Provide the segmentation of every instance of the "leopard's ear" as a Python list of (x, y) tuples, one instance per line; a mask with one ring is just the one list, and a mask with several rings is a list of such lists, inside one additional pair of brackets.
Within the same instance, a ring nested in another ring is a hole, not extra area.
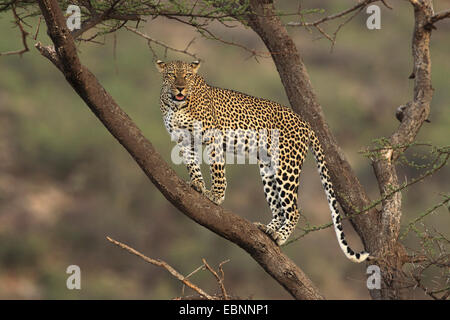
[(197, 72), (200, 66), (200, 61), (196, 60), (197, 61), (193, 61), (190, 65), (192, 69), (193, 74), (194, 73), (198, 73)]
[(166, 66), (166, 65), (163, 61), (159, 60), (156, 61), (156, 66), (159, 72), (162, 73), (164, 70)]

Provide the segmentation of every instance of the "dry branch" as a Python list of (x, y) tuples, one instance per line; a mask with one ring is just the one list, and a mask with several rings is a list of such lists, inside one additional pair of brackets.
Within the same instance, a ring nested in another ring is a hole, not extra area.
[(136, 250), (123, 243), (120, 242), (109, 237), (106, 237), (108, 241), (109, 241), (127, 251), (130, 253), (135, 255), (141, 258), (145, 261), (156, 266), (161, 267), (165, 269), (173, 276), (185, 285), (197, 292), (201, 296), (209, 300), (215, 300), (216, 298), (206, 293), (202, 289), (195, 285), (171, 266), (164, 261), (160, 260), (156, 260), (148, 257)]
[(29, 50), (26, 39), (29, 34), (24, 28), (22, 24), (21, 20), (17, 14), (15, 5), (13, 3), (11, 7), (11, 8), (15, 21), (15, 22), (19, 29), (21, 33), (21, 38), (23, 46), (23, 49), (12, 51), (5, 52), (1, 53), (0, 51), (0, 56), (17, 55), (18, 55), (22, 56), (24, 53), (29, 51)]
[(205, 259), (202, 259), (202, 261), (207, 270), (211, 272), (213, 274), (217, 281), (221, 290), (224, 301), (229, 299), (229, 297), (225, 288), (224, 283), (224, 273), (222, 267), (224, 263), (228, 262), (228, 260), (224, 261), (223, 262), (219, 264), (219, 272), (221, 272), (221, 276), (219, 276), (217, 272), (209, 266)]

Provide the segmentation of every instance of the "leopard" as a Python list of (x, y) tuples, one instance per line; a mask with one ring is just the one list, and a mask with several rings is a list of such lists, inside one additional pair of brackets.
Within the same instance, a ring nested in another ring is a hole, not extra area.
[[(299, 177), (309, 148), (313, 153), (322, 185), (326, 195), (338, 243), (345, 256), (352, 261), (358, 263), (365, 261), (370, 255), (367, 251), (356, 252), (348, 245), (343, 231), (341, 215), (322, 146), (316, 133), (308, 122), (290, 108), (269, 100), (252, 96), (241, 92), (209, 85), (198, 72), (200, 61), (186, 62), (177, 60), (168, 62), (157, 60), (155, 65), (162, 76), (162, 86), (160, 96), (160, 109), (166, 129), (178, 146), (180, 155), (189, 173), (189, 185), (217, 205), (223, 204), (227, 183), (225, 173), (226, 155), (231, 152), (236, 154), (239, 149), (247, 156), (255, 154), (255, 149), (265, 152), (257, 152), (254, 163), (258, 165), (266, 200), (272, 214), (272, 219), (267, 225), (256, 222), (257, 227), (265, 232), (278, 246), (284, 245), (295, 229), (299, 219), (298, 199)], [(198, 144), (205, 147), (211, 176), (211, 188), (207, 190), (202, 174), (201, 167), (202, 159)]]

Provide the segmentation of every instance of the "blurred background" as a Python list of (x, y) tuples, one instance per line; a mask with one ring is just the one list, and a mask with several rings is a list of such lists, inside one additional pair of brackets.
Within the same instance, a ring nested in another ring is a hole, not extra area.
[[(115, 141), (68, 84), (60, 72), (33, 48), (33, 41), (29, 41), (30, 51), (22, 56), (0, 56), (0, 299), (169, 299), (182, 296), (182, 285), (162, 269), (148, 264), (109, 243), (106, 236), (122, 241), (150, 257), (162, 259), (186, 275), (200, 266), (204, 257), (213, 268), (224, 260), (225, 286), (231, 294), (241, 298), (264, 299), (290, 299), (289, 295), (244, 251), (188, 219), (169, 203), (151, 183), (123, 148)], [(389, 136), (398, 125), (394, 115), (397, 107), (412, 99), (413, 82), (407, 78), (412, 72), (411, 42), (414, 12), (406, 1), (391, 3), (394, 11), (381, 7), (381, 30), (368, 30), (365, 23), (368, 15), (362, 12), (339, 31), (334, 51), (330, 52), (331, 43), (314, 32), (298, 28), (289, 29), (303, 57), (327, 120), (341, 147), (360, 180), (373, 199), (378, 199), (379, 193), (370, 163), (360, 152), (376, 138)], [(125, 29), (101, 39), (105, 45), (78, 43), (80, 58), (135, 122), (169, 163), (173, 145), (164, 127), (159, 109), (160, 76), (153, 64), (154, 57), (145, 40)], [(192, 29), (173, 21), (158, 17), (146, 23), (143, 32), (174, 47), (183, 49), (196, 36), (191, 48), (203, 61), (200, 72), (210, 84), (289, 104), (271, 58), (249, 58), (249, 53), (241, 49), (203, 38)], [(333, 230), (329, 228), (308, 235), (282, 249), (306, 272), (327, 299), (369, 299), (365, 266), (349, 263), (340, 250)], [(449, 143), (450, 61), (450, 24), (447, 18), (433, 34), (431, 46), (434, 95), (429, 123), (424, 123), (417, 140), (442, 147)], [(229, 164), (227, 196), (223, 206), (252, 221), (269, 222), (271, 215), (265, 201), (257, 166)], [(322, 224), (330, 222), (330, 213), (312, 157), (308, 155), (301, 177), (299, 201), (303, 216), (299, 223)], [(438, 173), (403, 192), (404, 225), (442, 200), (441, 193), (448, 193), (450, 174), (447, 166)], [(212, 29), (224, 38), (261, 51), (267, 50), (255, 33), (239, 25), (230, 29), (214, 23)], [(13, 25), (12, 13), (0, 14), (0, 52), (21, 48), (20, 31)], [(450, 218), (447, 208), (441, 207), (424, 220), (428, 228), (436, 228), (448, 238), (450, 234)], [(329, 14), (348, 8), (354, 1), (303, 1), (303, 8), (323, 8)], [(219, 291), (216, 281), (208, 271), (198, 271), (191, 280), (211, 294)], [(81, 267), (81, 290), (68, 290), (66, 268), (73, 264)], [(178, 55), (152, 45), (160, 60), (193, 60), (185, 55)], [(424, 172), (409, 166), (399, 165), (400, 179), (410, 180)], [(348, 222), (343, 224), (349, 243), (358, 250), (363, 247)], [(431, 150), (415, 146), (407, 156), (419, 160)], [(413, 232), (405, 238), (405, 246), (414, 250), (420, 245)], [(298, 2), (278, 1), (280, 9), (295, 10)], [(38, 40), (50, 45), (43, 21)], [(436, 11), (449, 7), (450, 1), (435, 1)], [(188, 179), (185, 167), (171, 164), (180, 175)], [(337, 25), (332, 23), (327, 27), (332, 33)], [(313, 20), (320, 15), (309, 15), (306, 19)], [(425, 298), (418, 290), (415, 298)]]

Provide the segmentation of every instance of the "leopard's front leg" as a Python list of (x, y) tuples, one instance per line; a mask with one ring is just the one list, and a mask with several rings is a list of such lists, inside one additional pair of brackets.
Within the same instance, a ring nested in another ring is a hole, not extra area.
[(225, 197), (225, 192), (227, 184), (225, 173), (225, 160), (223, 147), (221, 142), (216, 140), (207, 145), (207, 151), (209, 158), (210, 171), (212, 184), (211, 190), (206, 192), (206, 196), (213, 202), (219, 205), (224, 201)]
[(190, 178), (190, 186), (200, 193), (205, 195), (207, 192), (204, 181), (202, 176), (200, 164), (200, 155), (196, 152), (195, 147), (190, 141), (180, 141), (179, 145), (183, 159), (183, 161), (187, 168)]

